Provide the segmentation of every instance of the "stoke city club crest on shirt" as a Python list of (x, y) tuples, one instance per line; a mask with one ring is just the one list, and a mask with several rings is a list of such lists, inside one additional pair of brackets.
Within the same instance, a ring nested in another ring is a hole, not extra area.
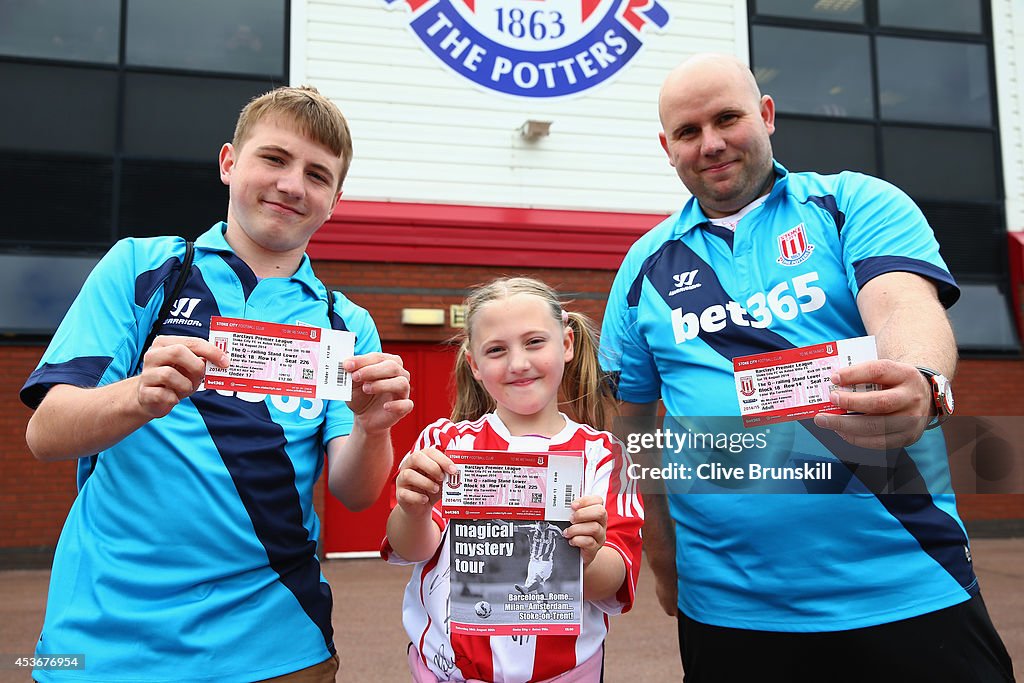
[(648, 31), (664, 29), (670, 18), (667, 10), (660, 0), (383, 0), (390, 7), (406, 7), (411, 13), (409, 26), (427, 48), (449, 68), (482, 87), (508, 95), (531, 98), (551, 98), (578, 94), (612, 78), (637, 54)]
[(808, 240), (804, 224), (801, 223), (778, 237), (780, 256), (776, 261), (780, 264), (786, 266), (796, 266), (807, 260), (813, 251), (814, 247)]

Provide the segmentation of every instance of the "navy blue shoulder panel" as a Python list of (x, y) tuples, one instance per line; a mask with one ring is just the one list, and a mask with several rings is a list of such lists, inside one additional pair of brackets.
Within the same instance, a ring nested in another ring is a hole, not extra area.
[(720, 238), (727, 243), (731, 251), (733, 250), (735, 232), (726, 227), (716, 225), (708, 221), (697, 229), (703, 229), (712, 234)]
[(854, 271), (858, 289), (862, 289), (870, 280), (880, 275), (890, 272), (909, 272), (928, 278), (936, 285), (940, 302), (945, 308), (949, 308), (959, 299), (961, 292), (951, 274), (942, 268), (924, 260), (901, 256), (876, 256), (853, 262)]
[(171, 256), (156, 268), (139, 274), (135, 280), (135, 306), (145, 307), (153, 296), (158, 287), (171, 280), (172, 273), (177, 271), (181, 262), (177, 256)]
[(845, 223), (845, 215), (838, 208), (835, 197), (831, 195), (823, 196), (809, 196), (806, 201), (810, 202), (820, 207), (830, 214), (835, 223), (838, 235), (840, 234)]
[(667, 241), (658, 249), (653, 252), (644, 260), (639, 269), (636, 277), (630, 287), (627, 294), (627, 306), (631, 308), (638, 306), (641, 295), (643, 282), (648, 272), (659, 259), (673, 241)]

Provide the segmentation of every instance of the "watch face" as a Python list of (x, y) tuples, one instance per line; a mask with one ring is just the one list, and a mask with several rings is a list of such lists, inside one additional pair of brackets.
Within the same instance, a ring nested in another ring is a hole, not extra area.
[(942, 400), (944, 404), (944, 409), (947, 414), (952, 414), (954, 410), (954, 400), (951, 385), (948, 381), (945, 384), (944, 390), (941, 395)]

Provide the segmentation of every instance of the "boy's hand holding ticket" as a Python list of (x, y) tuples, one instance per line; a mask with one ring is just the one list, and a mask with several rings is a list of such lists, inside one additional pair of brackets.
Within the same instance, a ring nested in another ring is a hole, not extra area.
[(341, 363), (353, 355), (355, 335), (349, 332), (299, 325), (290, 325), (213, 316), (210, 326), (210, 342), (229, 355), (229, 364), (225, 369), (207, 362), (205, 388), (348, 401), (352, 398), (352, 383)]

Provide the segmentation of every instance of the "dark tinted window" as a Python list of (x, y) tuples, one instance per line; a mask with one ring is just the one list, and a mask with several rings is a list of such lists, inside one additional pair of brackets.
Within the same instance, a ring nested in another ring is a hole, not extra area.
[[(124, 121), (124, 152), (129, 155), (175, 159), (204, 160), (215, 163), (221, 145), (231, 140), (238, 113), (251, 98), (274, 87), (272, 83), (175, 75), (127, 73), (126, 78)], [(169, 111), (175, 112), (175, 116), (166, 116)]]
[(917, 29), (980, 33), (982, 29), (981, 4), (979, 0), (878, 0), (880, 24), (884, 26), (912, 28)]
[(912, 196), (919, 199), (961, 200), (998, 200), (1001, 196), (996, 179), (996, 155), (994, 138), (991, 132), (959, 131), (903, 127), (884, 127), (882, 133), (886, 178), (903, 189)]
[(5, 105), (0, 107), (0, 149), (94, 153), (112, 155), (115, 149), (117, 73), (112, 71), (83, 68), (28, 64), (0, 61), (0, 81), (3, 85)]
[(46, 255), (10, 255), (0, 254), (0, 290), (5, 296), (0, 296), (0, 318), (3, 322), (3, 332), (10, 334), (47, 334), (55, 331), (87, 277), (98, 261), (98, 257), (81, 257)]
[(128, 0), (127, 21), (126, 62), (131, 65), (248, 74), (282, 73), (284, 69), (284, 40), (285, 6), (282, 0), (152, 0)]
[[(119, 237), (134, 236), (140, 237), (173, 234), (194, 239), (216, 222), (224, 219), (227, 211), (228, 195), (227, 187), (221, 183), (216, 158), (212, 157), (204, 164), (151, 161), (125, 161), (122, 172)], [(174, 178), (174, 193), (168, 193), (168, 178)]]
[(949, 310), (949, 315), (959, 347), (964, 350), (985, 351), (1019, 351), (1020, 347), (1010, 312), (1011, 308), (1005, 294), (994, 284), (967, 283), (961, 285), (961, 297), (957, 304)]
[(0, 0), (0, 80), (5, 94), (0, 112), (0, 198), (6, 217), (0, 224), (0, 250), (29, 249), (102, 251), (121, 235), (196, 234), (226, 215), (227, 192), (218, 177), (217, 157), (220, 146), (231, 138), (238, 113), (250, 98), (287, 82), (286, 36), (288, 0)]
[(0, 0), (0, 55), (23, 57), (110, 63), (117, 63), (121, 0)]
[(879, 37), (877, 42), (879, 77), (879, 96), (882, 119), (918, 122), (978, 126), (987, 126), (992, 124), (990, 81), (985, 45), (899, 38)]
[[(824, 116), (870, 118), (874, 115), (871, 79), (870, 47), (868, 37), (861, 35), (771, 27), (753, 28), (753, 60), (756, 77), (763, 93), (773, 95), (779, 112), (815, 114)], [(814, 68), (808, 68), (808, 55), (814, 55)]]
[(853, 170), (877, 176), (878, 168), (875, 151), (875, 130), (873, 125), (796, 119), (778, 116), (772, 142), (775, 157), (791, 171), (815, 171), (821, 173), (834, 173), (844, 170)]
[[(992, 21), (980, 0), (750, 0), (751, 65), (763, 91), (775, 96), (778, 114), (773, 146), (777, 159), (791, 170), (834, 172), (841, 169), (860, 170), (885, 179), (905, 190), (920, 207), (935, 232), (942, 255), (957, 280), (971, 288), (951, 311), (962, 350), (1012, 350), (1019, 347), (1004, 293), (996, 286), (1010, 281), (1006, 245), (1006, 224), (994, 92)], [(849, 94), (862, 91), (866, 82), (870, 106), (854, 106), (864, 101)], [(823, 18), (822, 11), (849, 11), (847, 17)], [(850, 81), (845, 69), (855, 70), (862, 81)]]
[(111, 203), (114, 163), (110, 160), (95, 160), (55, 155), (11, 153), (0, 155), (0, 203), (4, 208), (4, 218), (0, 222), (0, 244), (9, 247), (51, 244), (64, 248), (110, 244), (111, 238)]
[(813, 20), (864, 23), (864, 8), (862, 0), (756, 0), (756, 11), (760, 14)]
[(972, 204), (922, 200), (918, 203), (932, 228), (941, 247), (941, 254), (956, 279), (993, 281), (1006, 272), (1006, 248), (1007, 237), (1003, 224), (1004, 219), (1000, 205)]

